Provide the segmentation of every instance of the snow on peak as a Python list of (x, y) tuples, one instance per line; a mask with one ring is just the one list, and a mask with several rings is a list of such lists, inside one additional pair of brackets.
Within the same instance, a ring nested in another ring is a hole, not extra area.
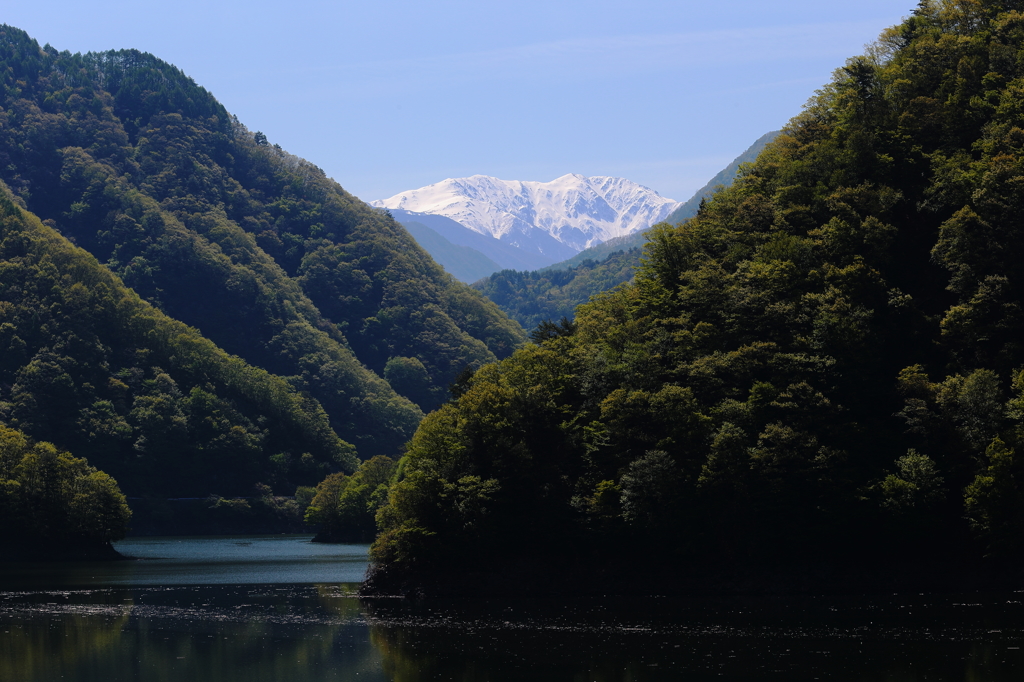
[(449, 179), (418, 189), (402, 192), (390, 198), (371, 202), (376, 207), (391, 208), (446, 216), (477, 232), (557, 258), (567, 258), (590, 246), (649, 227), (668, 216), (680, 203), (661, 197), (656, 191), (623, 178), (566, 174), (549, 182), (509, 181), (483, 175)]

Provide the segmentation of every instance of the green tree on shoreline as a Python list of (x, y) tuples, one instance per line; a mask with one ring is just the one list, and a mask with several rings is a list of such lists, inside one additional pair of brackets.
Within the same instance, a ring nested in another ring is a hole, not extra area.
[(45, 552), (72, 551), (76, 549), (100, 549), (125, 536), (131, 515), (125, 497), (111, 477), (91, 466), (85, 461), (44, 442), (32, 443), (19, 431), (0, 426), (0, 513), (5, 523), (0, 535), (5, 546), (30, 546)]

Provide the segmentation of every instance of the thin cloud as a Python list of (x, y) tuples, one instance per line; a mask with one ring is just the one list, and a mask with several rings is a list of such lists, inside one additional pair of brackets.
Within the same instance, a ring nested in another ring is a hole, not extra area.
[(738, 63), (764, 63), (797, 59), (844, 58), (864, 43), (862, 37), (880, 29), (876, 22), (813, 24), (651, 35), (635, 35), (563, 40), (490, 50), (370, 62), (327, 65), (305, 71), (321, 78), (329, 73), (337, 79), (338, 90), (350, 90), (357, 82), (363, 95), (369, 90), (384, 93), (421, 91), (480, 82), (546, 82), (569, 79), (607, 79), (633, 74), (651, 75), (717, 68)]

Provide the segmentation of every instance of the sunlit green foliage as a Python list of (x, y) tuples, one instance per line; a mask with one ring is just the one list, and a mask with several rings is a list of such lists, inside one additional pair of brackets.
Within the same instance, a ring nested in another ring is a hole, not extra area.
[(377, 511), (386, 501), (389, 485), (395, 472), (396, 462), (385, 456), (377, 456), (362, 463), (357, 471), (350, 476), (338, 473), (329, 476), (317, 486), (315, 494), (306, 511), (305, 519), (307, 524), (318, 526), (317, 541), (332, 542), (370, 542), (376, 533), (375, 516)]
[(104, 546), (125, 536), (131, 514), (125, 499), (113, 478), (89, 465), (86, 460), (78, 458), (45, 442), (32, 444), (22, 432), (0, 426), (0, 516), (4, 521), (0, 537), (8, 552), (12, 545), (27, 545), (56, 549), (66, 546)]
[[(641, 554), (655, 566), (695, 565), (731, 567), (899, 558), (1017, 556), (1024, 550), (1024, 472), (1019, 455), (1023, 439), (1024, 221), (1020, 220), (1024, 174), (1024, 4), (977, 0), (925, 1), (902, 25), (886, 30), (866, 55), (849, 60), (731, 187), (720, 192), (689, 222), (653, 228), (635, 281), (577, 309), (573, 332), (545, 334), (541, 344), (478, 371), (455, 401), (425, 419), (400, 467), (403, 474), (378, 517), (383, 531), (373, 549), (381, 576), (434, 566), (440, 576), (457, 569), (439, 556), (472, 554), (477, 566), (498, 572), (513, 557), (534, 556), (538, 563), (617, 563), (604, 549), (611, 543), (629, 557)], [(468, 475), (494, 482), (468, 536), (450, 521), (458, 507), (443, 492)]]

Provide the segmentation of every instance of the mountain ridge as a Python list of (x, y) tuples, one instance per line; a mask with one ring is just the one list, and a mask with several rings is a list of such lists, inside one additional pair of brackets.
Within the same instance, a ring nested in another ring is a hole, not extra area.
[[(674, 225), (696, 215), (701, 201), (709, 199), (719, 190), (732, 184), (736, 177), (743, 163), (752, 163), (768, 143), (779, 135), (781, 131), (772, 131), (760, 137), (741, 154), (711, 179), (688, 200), (679, 204), (663, 221)], [(642, 249), (646, 240), (646, 229), (626, 235), (612, 238), (606, 241), (587, 248), (569, 259), (547, 266), (541, 270), (562, 270), (577, 266), (588, 260), (601, 262), (614, 252)]]
[[(159, 311), (193, 328), (222, 349), (281, 378), (328, 413), (331, 429), (365, 456), (399, 453), (424, 412), (447, 398), (447, 386), (465, 369), (508, 354), (526, 335), (494, 305), (445, 273), (397, 222), (348, 193), (314, 164), (292, 155), (245, 126), (181, 70), (151, 55), (133, 50), (75, 54), (41, 46), (21, 29), (0, 25), (0, 175), (19, 204), (87, 252)], [(0, 402), (8, 400), (10, 387), (0, 384)]]
[(479, 233), (552, 258), (568, 258), (591, 245), (643, 229), (660, 221), (680, 204), (674, 200), (663, 197), (654, 190), (624, 178), (567, 174), (548, 182), (506, 180), (484, 175), (448, 179), (419, 189), (402, 192), (389, 198), (370, 202), (374, 206), (390, 209), (400, 209), (446, 216)]
[(430, 228), (456, 246), (465, 246), (475, 250), (497, 263), (503, 268), (524, 269), (535, 269), (553, 264), (554, 260), (539, 253), (522, 249), (514, 245), (503, 242), (475, 231), (448, 217), (435, 214), (409, 211), (402, 209), (381, 209), (388, 211), (394, 219), (404, 225), (415, 222)]
[[(635, 269), (640, 266), (642, 251), (653, 228), (615, 238), (584, 250), (571, 259), (531, 271), (507, 269), (493, 273), (471, 285), (484, 294), (526, 329), (533, 329), (546, 320), (573, 319), (575, 308), (601, 292), (610, 290), (632, 279)], [(734, 182), (743, 164), (755, 160), (758, 153), (778, 135), (778, 130), (762, 136), (687, 201), (679, 206), (663, 223), (681, 222), (695, 216), (701, 203)]]

